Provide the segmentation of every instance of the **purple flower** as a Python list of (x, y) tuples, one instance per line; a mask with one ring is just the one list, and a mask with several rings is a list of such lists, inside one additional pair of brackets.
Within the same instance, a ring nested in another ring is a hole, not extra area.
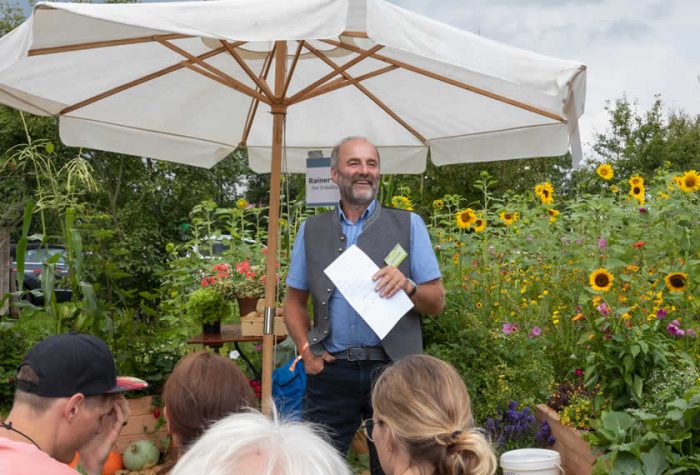
[(541, 335), (541, 328), (537, 326), (536, 326), (532, 328), (528, 335), (531, 338), (537, 337)]
[(610, 308), (609, 308), (605, 302), (601, 302), (596, 308), (599, 312), (601, 315), (606, 316), (610, 314), (611, 312)]
[(643, 207), (640, 207), (639, 210), (640, 213), (647, 213), (647, 209)]
[(517, 324), (508, 323), (508, 322), (503, 324), (502, 330), (505, 335), (508, 335), (513, 333), (518, 330), (519, 326)]
[(600, 236), (597, 241), (600, 251), (603, 251), (607, 246), (607, 241), (605, 238), (601, 237)]
[(688, 329), (686, 333), (688, 337), (695, 337), (696, 335), (693, 329), (691, 328), (692, 329)]
[(664, 318), (664, 317), (668, 315), (668, 311), (662, 308), (659, 308), (656, 313), (656, 318), (660, 320)]
[(667, 327), (667, 332), (671, 335), (678, 337), (682, 337), (686, 335), (686, 334), (685, 330), (681, 329), (680, 326), (680, 322), (677, 320), (673, 320)]

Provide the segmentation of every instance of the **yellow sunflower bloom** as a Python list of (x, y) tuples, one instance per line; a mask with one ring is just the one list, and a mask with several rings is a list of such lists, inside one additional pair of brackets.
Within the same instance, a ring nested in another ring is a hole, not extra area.
[(602, 179), (606, 180), (610, 180), (614, 177), (614, 172), (612, 166), (608, 164), (602, 164), (597, 168), (596, 172)]
[(457, 227), (461, 229), (466, 229), (473, 225), (477, 219), (475, 212), (471, 208), (467, 208), (467, 209), (460, 211), (456, 214)]
[(437, 199), (433, 201), (433, 208), (439, 210), (443, 208), (444, 206), (444, 200), (440, 199)]
[(644, 180), (641, 176), (637, 175), (633, 175), (629, 180), (629, 183), (631, 187), (638, 186), (638, 185), (643, 186), (644, 184)]
[(475, 232), (483, 232), (486, 228), (487, 224), (485, 219), (482, 216), (478, 216), (475, 222), (474, 223), (473, 228)]
[(645, 199), (645, 189), (644, 185), (633, 185), (631, 188), (629, 193), (631, 197), (635, 198), (639, 203), (642, 207), (644, 205)]
[(405, 196), (400, 195), (398, 196), (393, 196), (391, 202), (393, 208), (408, 210), (412, 210), (413, 206), (409, 198)]
[(241, 210), (246, 208), (247, 207), (249, 203), (243, 198), (239, 198), (236, 202), (236, 207)]
[(499, 212), (499, 217), (506, 225), (510, 225), (517, 221), (519, 216), (518, 217), (518, 212), (512, 212), (504, 211), (500, 213)]
[(686, 290), (688, 280), (687, 278), (687, 274), (678, 272), (666, 275), (665, 280), (666, 287), (672, 292), (682, 292)]
[(556, 221), (560, 213), (558, 210), (552, 208), (548, 208), (550, 209), (547, 209), (548, 215), (550, 216), (549, 221), (551, 223), (557, 222)]
[(685, 192), (689, 192), (696, 191), (700, 190), (700, 176), (696, 170), (688, 170), (677, 180), (677, 184), (680, 189)]
[(536, 185), (535, 190), (536, 195), (538, 196), (543, 204), (551, 204), (553, 201), (553, 196), (554, 190), (550, 182), (547, 181), (541, 184)]
[(612, 191), (614, 193), (618, 193), (619, 191), (619, 187), (616, 185), (611, 185), (610, 187), (610, 191)]
[(600, 291), (605, 292), (609, 291), (612, 287), (613, 281), (613, 277), (610, 272), (603, 268), (599, 268), (591, 273), (589, 277), (589, 282), (591, 287), (596, 291)]

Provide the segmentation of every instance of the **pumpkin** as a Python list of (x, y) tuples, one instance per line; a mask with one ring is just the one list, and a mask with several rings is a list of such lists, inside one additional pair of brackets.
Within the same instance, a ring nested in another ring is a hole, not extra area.
[(138, 471), (155, 466), (159, 460), (160, 456), (160, 452), (154, 443), (149, 440), (139, 440), (130, 444), (124, 452), (122, 457), (123, 459), (124, 468), (131, 471)]
[(108, 456), (104, 463), (102, 471), (102, 475), (115, 475), (116, 472), (124, 467), (123, 463), (122, 456), (118, 451), (111, 451)]

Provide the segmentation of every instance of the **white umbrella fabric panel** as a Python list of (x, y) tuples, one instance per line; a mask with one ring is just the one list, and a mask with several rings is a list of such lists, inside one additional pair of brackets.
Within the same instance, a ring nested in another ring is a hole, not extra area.
[[(258, 172), (269, 172), (272, 143), (270, 105), (260, 104), (248, 136), (244, 132), (251, 96), (184, 66), (66, 113), (65, 109), (106, 91), (186, 61), (189, 56), (211, 55), (205, 62), (255, 92), (258, 86), (216, 40), (248, 41), (237, 49), (252, 71), (258, 75), (274, 40), (288, 40), (289, 63), (293, 63), (298, 40), (308, 40), (308, 48), (322, 51), (338, 67), (378, 44), (384, 47), (345, 71), (349, 80), (387, 68), (394, 68), (359, 82), (361, 86), (402, 120), (397, 121), (353, 84), (288, 105), (286, 124), (287, 170), (303, 173), (308, 150), (329, 150), (341, 137), (363, 134), (379, 145), (384, 173), (419, 173), (424, 170), (429, 146), (433, 163), (442, 164), (564, 154), (569, 147), (569, 137), (584, 109), (585, 67), (577, 62), (554, 59), (512, 48), (431, 20), (380, 0), (224, 1), (121, 5), (45, 3), (37, 6), (34, 16), (0, 42), (0, 102), (34, 113), (60, 115), (60, 133), (64, 143), (211, 167), (246, 140), (251, 168)], [(334, 69), (304, 47), (286, 93), (288, 99)], [(85, 43), (140, 38), (169, 34), (162, 42), (152, 41), (31, 56), (27, 51)], [(320, 87), (340, 79), (338, 74)], [(366, 30), (366, 37), (351, 35)], [(487, 95), (508, 99), (509, 104)], [(275, 77), (273, 65), (267, 77)]]

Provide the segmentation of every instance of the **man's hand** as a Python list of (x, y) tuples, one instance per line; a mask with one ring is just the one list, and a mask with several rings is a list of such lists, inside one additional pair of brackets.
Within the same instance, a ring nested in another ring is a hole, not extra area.
[(91, 441), (79, 450), (80, 458), (79, 465), (91, 475), (101, 475), (104, 462), (117, 439), (123, 427), (126, 423), (130, 412), (128, 403), (124, 397), (121, 395), (113, 399), (113, 405), (111, 411), (105, 415), (101, 417), (99, 429)]
[(402, 288), (404, 291), (411, 290), (406, 288), (408, 284), (408, 280), (398, 268), (390, 266), (386, 266), (373, 275), (373, 279), (376, 283), (375, 290), (379, 293), (381, 297), (388, 298), (392, 296)]
[(324, 368), (326, 363), (333, 363), (337, 359), (325, 350), (321, 356), (316, 356), (307, 346), (302, 353), (302, 360), (304, 363), (304, 367), (307, 374), (314, 375), (319, 374)]

